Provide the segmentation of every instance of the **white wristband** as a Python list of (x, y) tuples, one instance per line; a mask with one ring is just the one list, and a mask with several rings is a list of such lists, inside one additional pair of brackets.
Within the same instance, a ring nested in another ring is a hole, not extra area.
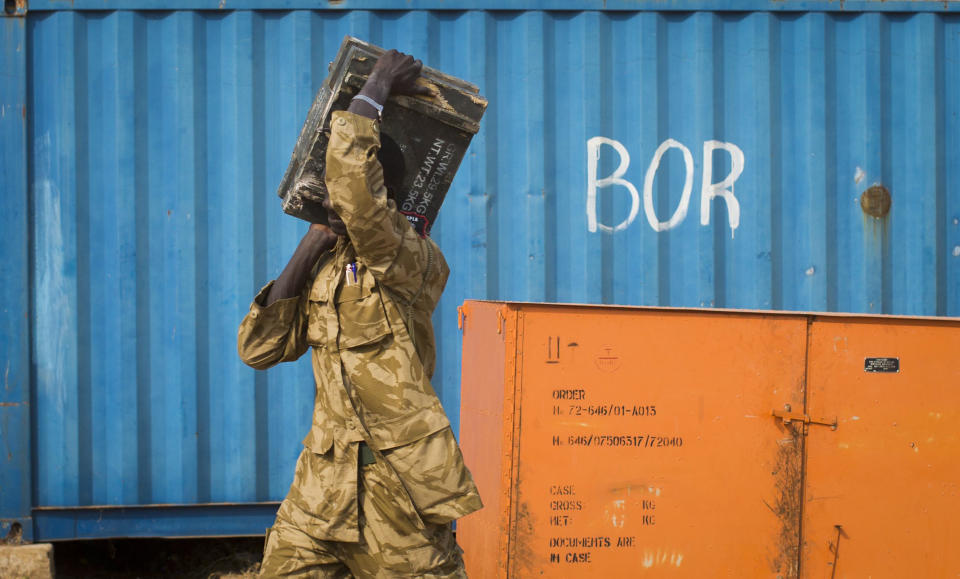
[(383, 106), (371, 98), (365, 95), (358, 94), (351, 99), (353, 100), (360, 100), (368, 104), (374, 108), (377, 112), (379, 118), (382, 118), (382, 114)]

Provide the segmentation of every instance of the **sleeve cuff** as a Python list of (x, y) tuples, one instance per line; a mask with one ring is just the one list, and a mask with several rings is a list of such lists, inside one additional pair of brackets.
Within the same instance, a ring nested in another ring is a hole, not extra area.
[(339, 132), (344, 136), (362, 139), (373, 139), (379, 142), (380, 134), (380, 121), (373, 119), (344, 110), (340, 110), (332, 112), (331, 121), (331, 126), (334, 131)]
[(284, 299), (280, 299), (268, 306), (264, 305), (270, 290), (275, 282), (274, 280), (265, 285), (257, 294), (251, 304), (249, 314), (250, 317), (262, 323), (266, 321), (274, 321), (285, 324), (291, 323), (297, 310), (299, 300), (299, 296), (296, 296)]
[[(327, 158), (332, 154), (345, 163), (349, 165), (357, 164), (363, 166), (368, 160), (368, 155), (372, 148), (378, 148), (380, 144), (380, 122), (366, 117), (345, 111), (335, 111), (332, 115), (330, 123), (332, 136), (328, 146)], [(328, 177), (329, 171), (333, 168), (328, 168)]]

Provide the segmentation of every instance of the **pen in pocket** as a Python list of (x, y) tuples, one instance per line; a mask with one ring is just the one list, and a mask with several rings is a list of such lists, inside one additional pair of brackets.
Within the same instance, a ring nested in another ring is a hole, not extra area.
[(357, 266), (356, 262), (346, 264), (345, 269), (345, 276), (347, 285), (354, 285), (358, 282), (357, 275)]

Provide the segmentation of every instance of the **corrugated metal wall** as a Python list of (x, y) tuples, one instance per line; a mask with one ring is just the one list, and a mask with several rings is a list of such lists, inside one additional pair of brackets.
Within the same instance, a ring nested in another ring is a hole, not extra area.
[[(137, 504), (277, 500), (285, 494), (311, 411), (313, 384), (307, 361), (258, 374), (240, 364), (235, 352), (236, 328), (256, 290), (280, 271), (306, 226), (282, 214), (275, 192), (312, 97), (345, 33), (410, 52), (435, 67), (477, 83), (491, 104), (433, 231), (454, 271), (435, 320), (441, 355), (435, 383), (455, 424), (459, 405), (459, 345), (456, 308), (465, 298), (942, 315), (960, 316), (960, 19), (952, 14), (920, 13), (345, 11), (242, 11), (32, 12), (27, 16), (31, 319), (34, 396), (35, 501), (37, 505)], [(887, 217), (875, 218), (861, 210), (860, 195), (874, 183), (888, 188), (893, 203)], [(743, 171), (731, 186), (717, 186), (731, 170), (740, 151)], [(706, 146), (713, 175), (704, 183)]]

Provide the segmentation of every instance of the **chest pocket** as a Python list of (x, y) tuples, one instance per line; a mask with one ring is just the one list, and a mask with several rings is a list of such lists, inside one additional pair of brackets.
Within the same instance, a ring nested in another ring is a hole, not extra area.
[(307, 310), (308, 316), (307, 339), (307, 343), (312, 346), (322, 346), (326, 344), (327, 331), (326, 324), (327, 324), (326, 315), (328, 308), (328, 296), (327, 283), (320, 281), (314, 284), (308, 297)]
[(379, 289), (375, 285), (373, 275), (361, 268), (358, 284), (341, 286), (336, 299), (340, 330), (338, 344), (340, 349), (353, 348), (377, 342), (392, 333), (385, 311)]

